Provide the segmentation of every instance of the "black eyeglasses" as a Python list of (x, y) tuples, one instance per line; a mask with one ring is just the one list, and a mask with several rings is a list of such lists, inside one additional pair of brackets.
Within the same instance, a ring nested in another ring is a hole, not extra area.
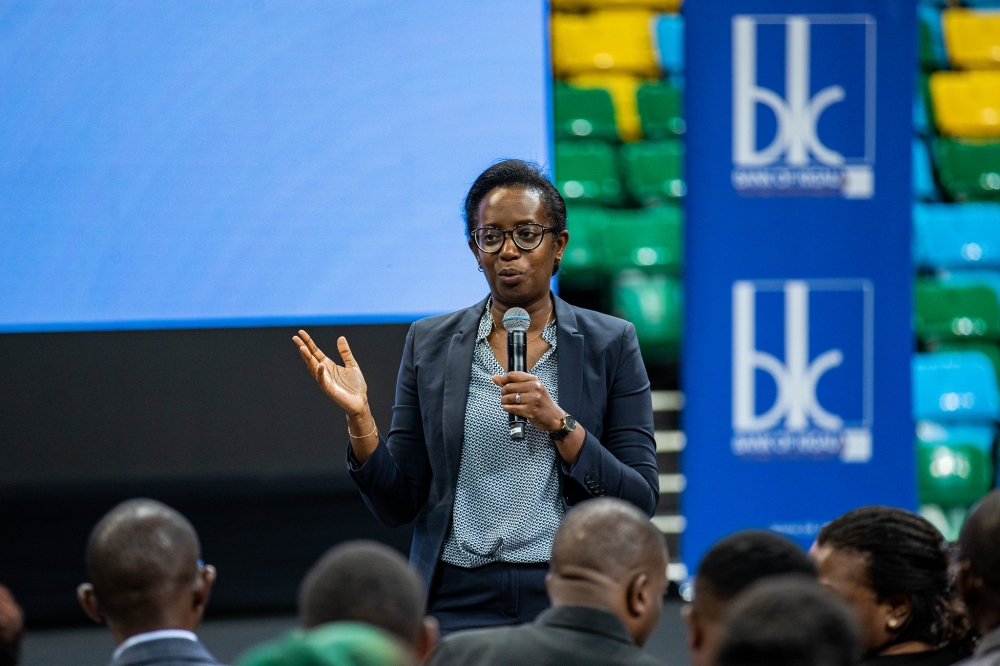
[(500, 252), (504, 244), (507, 234), (511, 236), (516, 246), (522, 250), (529, 251), (536, 249), (542, 242), (545, 232), (553, 232), (555, 228), (532, 223), (525, 223), (517, 226), (508, 232), (495, 227), (485, 227), (475, 230), (472, 235), (476, 244), (483, 253), (494, 254)]

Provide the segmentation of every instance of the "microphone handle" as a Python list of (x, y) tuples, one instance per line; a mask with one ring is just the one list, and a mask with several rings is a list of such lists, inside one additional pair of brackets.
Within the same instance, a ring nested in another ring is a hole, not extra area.
[[(526, 373), (526, 357), (527, 349), (526, 333), (522, 331), (508, 331), (507, 337), (508, 372), (518, 371)], [(509, 414), (510, 438), (517, 440), (524, 439), (527, 420), (521, 416)]]

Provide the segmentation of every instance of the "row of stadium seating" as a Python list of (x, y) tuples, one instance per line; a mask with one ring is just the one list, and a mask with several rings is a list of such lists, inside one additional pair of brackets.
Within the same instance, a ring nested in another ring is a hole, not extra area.
[(930, 353), (919, 353), (913, 359), (912, 384), (921, 513), (952, 539), (964, 520), (966, 509), (996, 485), (995, 446), (1000, 408), (1000, 202), (1000, 157), (1000, 71), (967, 71), (1000, 66), (1000, 15), (923, 1), (919, 10), (920, 39), (918, 85), (914, 100), (913, 182), (915, 203), (913, 213), (913, 257), (916, 270), (914, 325), (918, 347)]
[(555, 130), (557, 139), (597, 139), (607, 141), (633, 141), (641, 139), (667, 139), (679, 137), (686, 129), (682, 111), (682, 93), (676, 86), (655, 81), (647, 81), (628, 75), (601, 74), (580, 76), (569, 79), (572, 85), (556, 84), (554, 92)]
[(683, 72), (684, 65), (683, 18), (675, 14), (658, 14), (654, 9), (630, 7), (624, 8), (602, 9), (585, 13), (554, 12), (551, 19), (553, 69), (556, 76), (562, 78), (586, 72), (614, 70), (657, 79), (662, 72)]
[(675, 140), (638, 142), (624, 145), (619, 148), (606, 141), (557, 141), (555, 159), (557, 187), (568, 203), (593, 203), (614, 206), (629, 204), (652, 205), (673, 201), (686, 195), (686, 185), (683, 179), (684, 142)]

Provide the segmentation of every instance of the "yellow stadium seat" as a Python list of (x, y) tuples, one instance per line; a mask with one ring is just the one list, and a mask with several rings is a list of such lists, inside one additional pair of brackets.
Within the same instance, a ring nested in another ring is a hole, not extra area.
[(553, 67), (556, 76), (561, 78), (584, 72), (604, 71), (625, 72), (643, 76), (656, 77), (660, 74), (653, 44), (653, 20), (656, 12), (646, 9), (622, 9), (618, 10), (602, 10), (584, 14), (553, 12), (551, 22)]
[(626, 7), (651, 9), (660, 12), (674, 13), (679, 12), (682, 4), (681, 0), (551, 0), (551, 9), (574, 11)]
[(1000, 137), (1000, 71), (983, 71), (955, 72), (943, 71), (933, 73), (930, 78), (930, 87), (935, 120), (941, 135), (970, 138)]
[(942, 16), (943, 31), (949, 59), (954, 67), (967, 69), (1000, 68), (1000, 12), (972, 11), (960, 8), (944, 9)]
[(637, 90), (646, 80), (630, 74), (608, 73), (589, 73), (574, 76), (569, 79), (570, 84), (580, 88), (599, 88), (607, 90), (612, 97), (619, 138), (624, 141), (636, 141), (642, 138), (641, 122), (637, 104)]

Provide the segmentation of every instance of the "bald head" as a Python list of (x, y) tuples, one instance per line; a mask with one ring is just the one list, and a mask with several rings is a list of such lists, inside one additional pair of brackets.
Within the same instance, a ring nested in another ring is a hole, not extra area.
[(153, 623), (178, 593), (194, 587), (198, 573), (198, 561), (200, 557), (200, 544), (194, 528), (184, 516), (162, 503), (148, 499), (133, 499), (118, 505), (102, 518), (92, 531), (87, 545), (86, 562), (89, 577), (104, 614), (109, 621), (120, 618), (143, 619)]
[(554, 539), (550, 568), (553, 573), (560, 574), (570, 569), (587, 569), (621, 582), (635, 572), (659, 568), (666, 569), (667, 553), (663, 536), (650, 522), (649, 517), (627, 502), (615, 499), (602, 498), (584, 502), (569, 513), (563, 521)]

